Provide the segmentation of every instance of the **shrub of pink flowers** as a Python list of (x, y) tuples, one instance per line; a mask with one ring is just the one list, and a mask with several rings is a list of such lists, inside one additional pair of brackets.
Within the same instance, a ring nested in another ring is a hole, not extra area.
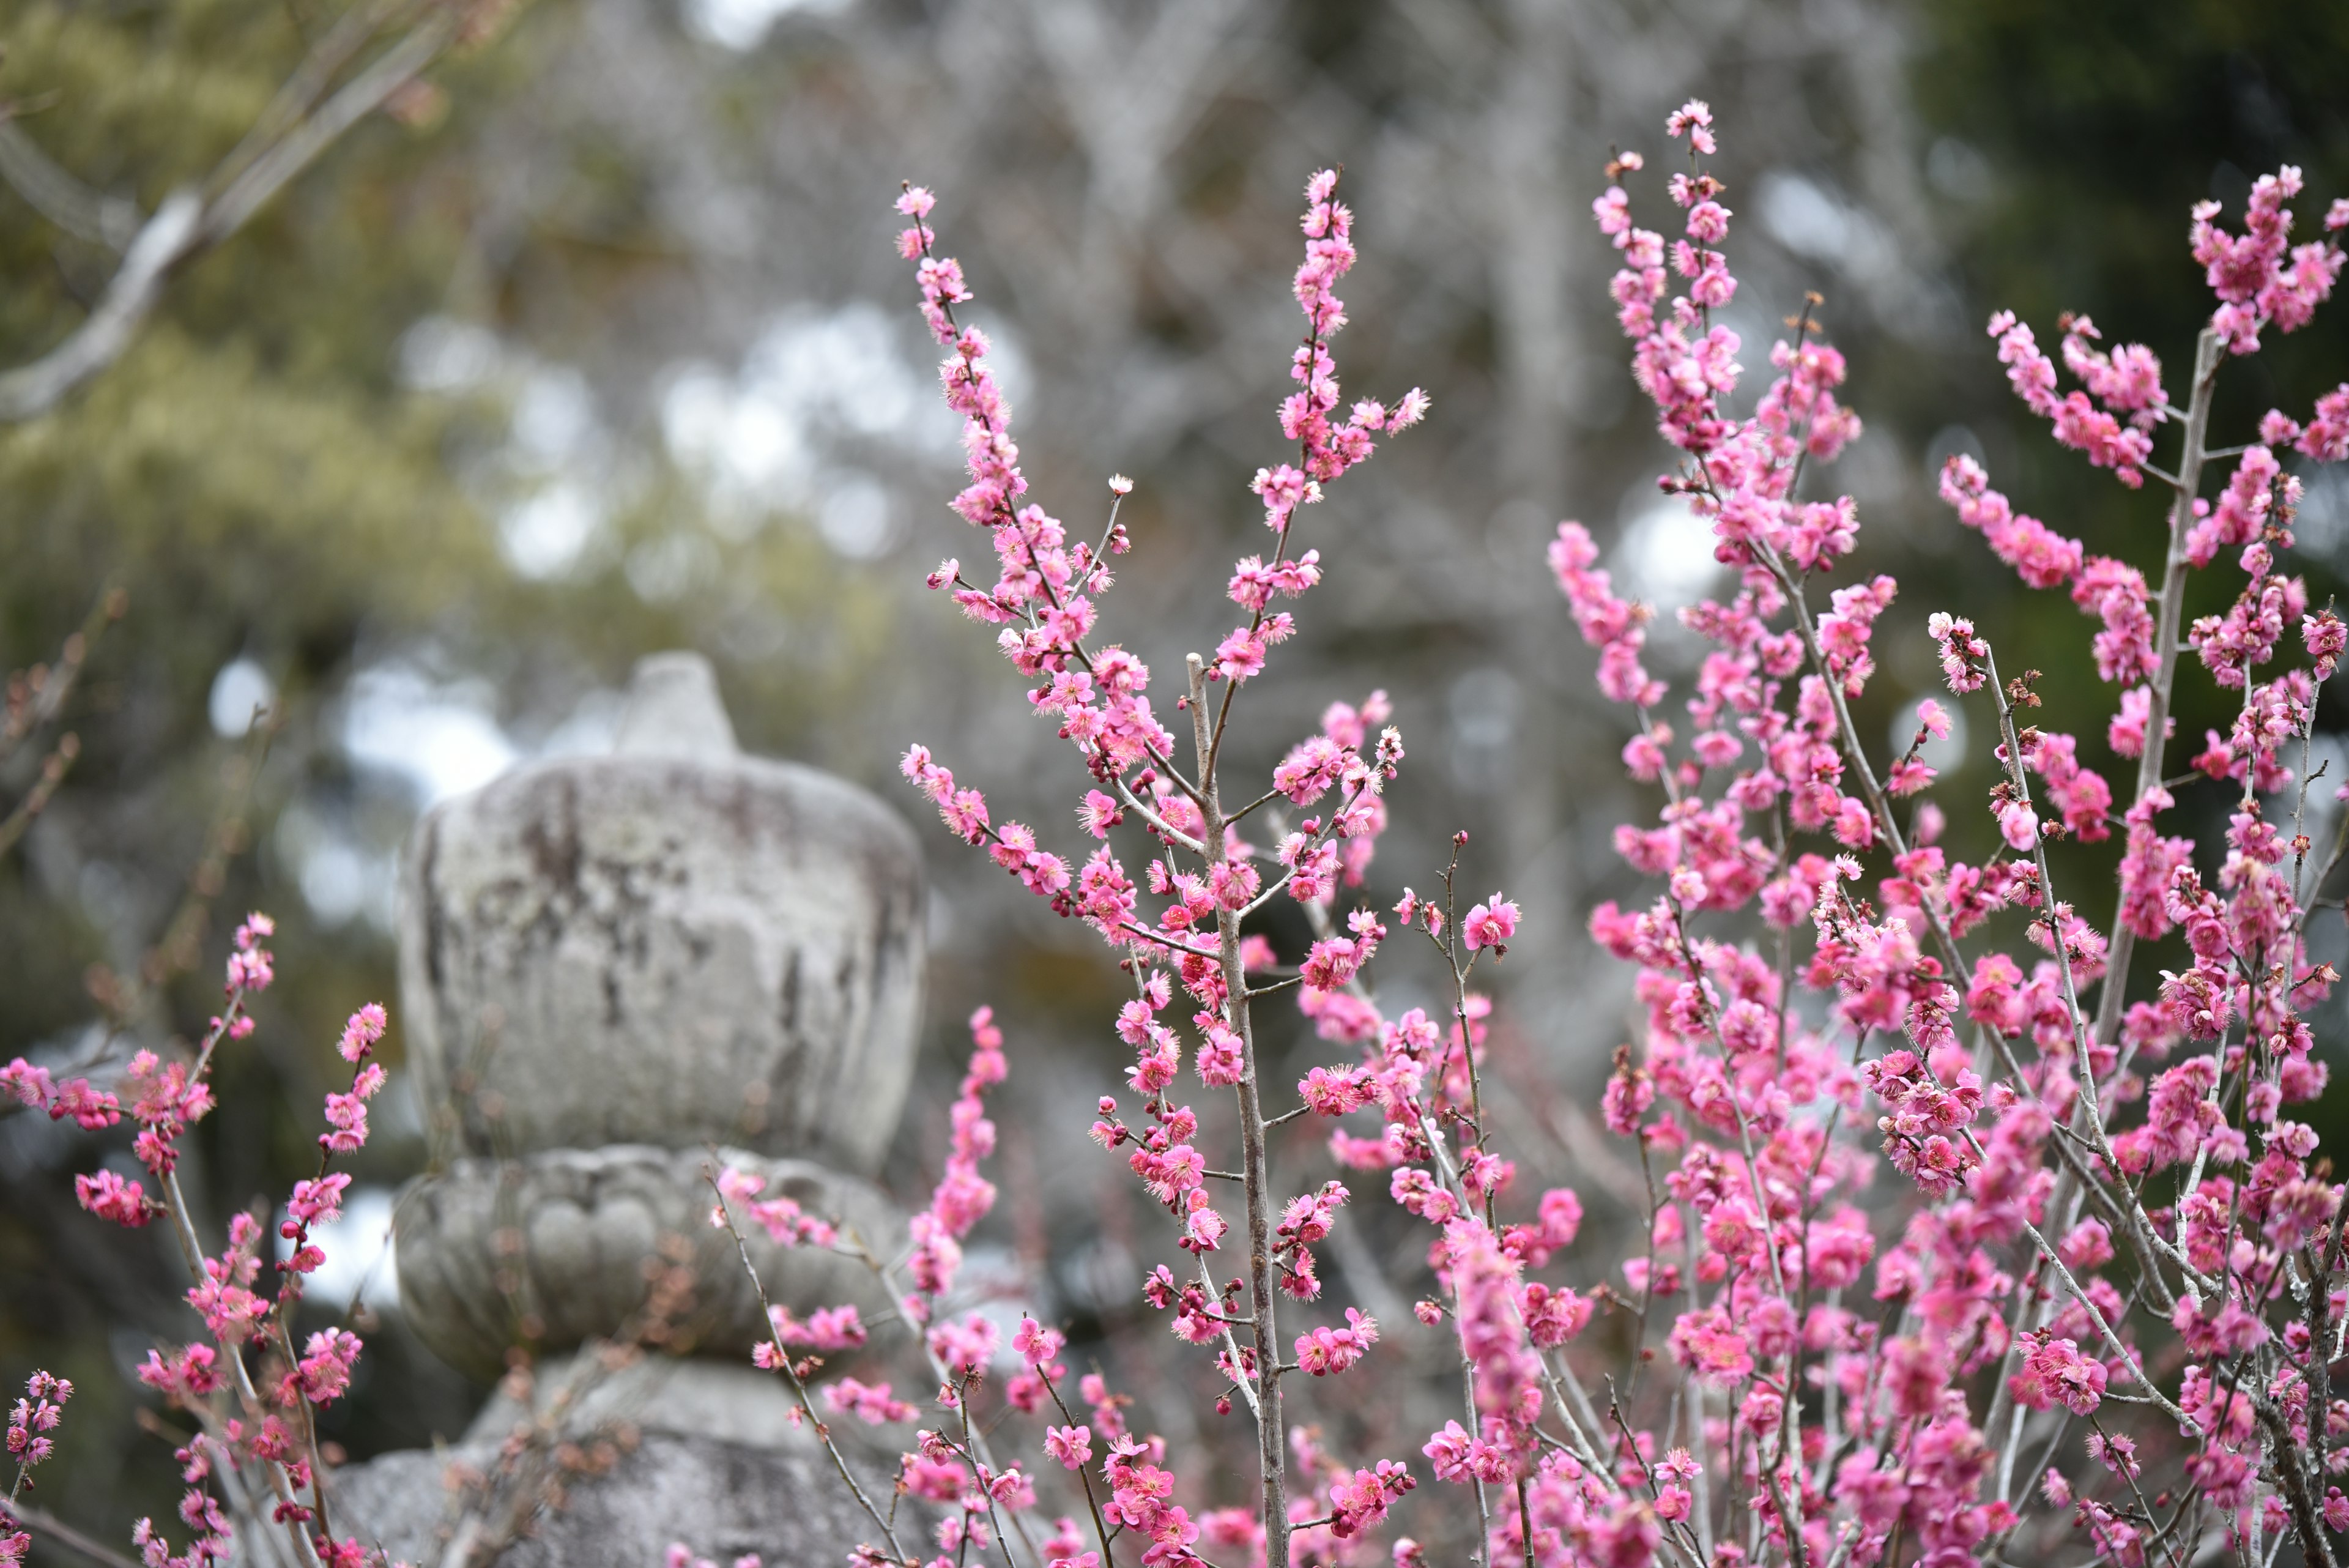
[[(165, 1402), (192, 1417), (199, 1429), (175, 1454), (186, 1486), (178, 1518), (189, 1544), (175, 1552), (167, 1528), (140, 1519), (131, 1541), (146, 1568), (195, 1568), (235, 1555), (234, 1526), (277, 1529), (305, 1568), (358, 1568), (369, 1556), (357, 1535), (336, 1536), (329, 1517), (315, 1413), (347, 1392), (363, 1342), (341, 1327), (311, 1333), (296, 1346), (294, 1325), (305, 1279), (326, 1261), (310, 1232), (338, 1219), (349, 1174), (332, 1168), (336, 1156), (356, 1152), (369, 1137), (368, 1103), (386, 1083), (386, 1067), (373, 1056), (388, 1023), (384, 1008), (371, 1002), (349, 1017), (336, 1047), (353, 1072), (348, 1088), (326, 1095), (316, 1175), (294, 1184), (279, 1228), (286, 1254), (263, 1282), (264, 1223), (250, 1212), (233, 1215), (217, 1252), (200, 1236), (178, 1179), (179, 1139), (215, 1105), (209, 1075), (220, 1047), (249, 1038), (256, 1025), (248, 1005), (274, 981), (271, 920), (255, 913), (237, 929), (225, 967), (223, 1007), (190, 1061), (163, 1061), (152, 1051), (138, 1052), (118, 1090), (100, 1089), (83, 1078), (61, 1084), (20, 1057), (0, 1067), (0, 1086), (26, 1106), (94, 1131), (129, 1121), (137, 1129), (131, 1149), (157, 1189), (106, 1169), (75, 1179), (80, 1205), (98, 1218), (132, 1229), (160, 1220), (170, 1229), (194, 1284), (185, 1293), (202, 1336), (150, 1349), (138, 1379)], [(18, 1502), (34, 1465), (49, 1455), (50, 1438), (73, 1386), (36, 1371), (9, 1433), (9, 1452), (19, 1463), (7, 1503)], [(23, 1562), (31, 1539), (0, 1511), (0, 1565)]]
[[(967, 1237), (994, 1204), (986, 1096), (1009, 1071), (1001, 1030), (980, 1011), (939, 1182), (896, 1258), (734, 1171), (712, 1172), (713, 1224), (865, 1256), (919, 1344), (926, 1397), (824, 1369), (878, 1334), (851, 1306), (772, 1319), (754, 1360), (784, 1378), (872, 1527), (859, 1563), (1042, 1568), (1430, 1562), (1414, 1535), (1466, 1543), (1477, 1562), (1608, 1568), (2005, 1563), (2052, 1552), (2124, 1567), (2335, 1563), (2349, 1409), (2329, 1381), (2349, 1334), (2338, 1187), (2297, 1110), (2325, 1088), (2307, 1016), (2340, 979), (2304, 939), (2349, 834), (2311, 843), (2313, 711), (2349, 633), (2285, 568), (2300, 485), (2283, 462), (2349, 457), (2349, 381), (2221, 448), (2208, 427), (2220, 372), (2307, 322), (2340, 275), (2349, 200), (2293, 245), (2294, 169), (2259, 181), (2240, 234), (2198, 205), (2189, 243), (2217, 298), (2176, 401), (2152, 351), (2064, 317), (2060, 366), (2009, 312), (1989, 326), (2014, 390), (2058, 439), (2125, 485), (2168, 496), (2136, 562), (2098, 556), (2014, 507), (1971, 459), (1950, 462), (1941, 496), (2032, 588), (2068, 590), (2111, 702), (2108, 774), (2077, 737), (2037, 727), (2038, 672), (2009, 670), (1967, 619), (1930, 614), (1950, 696), (1996, 731), (1995, 852), (1980, 865), (1952, 858), (1924, 748), (1951, 711), (1929, 699), (1903, 753), (1870, 757), (1852, 721), (1894, 580), (1836, 581), (1860, 526), (1854, 503), (1804, 484), (1860, 431), (1837, 397), (1846, 367), (1802, 309), (1751, 412), (1733, 411), (1744, 345), (1713, 316), (1735, 296), (1711, 113), (1692, 101), (1668, 121), (1687, 163), (1663, 183), (1677, 237), (1639, 225), (1627, 153), (1593, 210), (1621, 259), (1609, 290), (1672, 461), (1660, 483), (1710, 522), (1736, 592), (1673, 611), (1710, 649), (1680, 697), (1641, 663), (1654, 607), (1619, 597), (1581, 525), (1560, 524), (1548, 562), (1630, 732), (1622, 763), (1659, 808), (1614, 836), (1654, 898), (1591, 913), (1590, 938), (1634, 967), (1645, 1030), (1617, 1051), (1603, 1119), (1634, 1153), (1651, 1195), (1630, 1256), (1589, 1256), (1576, 1192), (1526, 1190), (1485, 1114), (1487, 1001), (1471, 987), (1518, 936), (1519, 907), (1501, 893), (1463, 900), (1461, 835), (1431, 893), (1368, 894), (1369, 867), (1406, 753), (1381, 695), (1333, 704), (1264, 779), (1232, 776), (1233, 722), (1327, 570), (1312, 510), (1338, 480), (1427, 411), (1424, 394), (1344, 401), (1333, 355), (1354, 239), (1334, 172), (1310, 181), (1294, 293), (1307, 322), (1278, 415), (1284, 454), (1255, 476), (1269, 544), (1231, 569), (1232, 630), (1166, 680), (1102, 628), (1128, 482), (1115, 478), (1100, 534), (1080, 537), (1032, 501), (961, 267), (938, 251), (926, 190), (897, 202), (970, 474), (953, 506), (991, 545), (991, 566), (944, 563), (928, 580), (996, 639), (1084, 770), (1071, 825), (1008, 822), (920, 744), (902, 766), (954, 834), (1108, 945), (1133, 989), (1113, 1023), (1133, 1064), (1091, 1131), (1167, 1217), (1143, 1295), (1220, 1380), (1219, 1416), (1255, 1429), (1257, 1504), (1218, 1508), (1180, 1492), (1166, 1446), (1101, 1373), (1072, 1374), (1059, 1329), (949, 1310)], [(341, 1392), (359, 1345), (345, 1334), (292, 1344), (288, 1308), (342, 1189), (331, 1159), (364, 1140), (381, 1011), (356, 1014), (343, 1042), (355, 1081), (326, 1103), (319, 1175), (296, 1188), (276, 1292), (257, 1293), (259, 1226), (241, 1219), (214, 1255), (191, 1232), (171, 1178), (173, 1139), (210, 1105), (204, 1070), (270, 972), (260, 919), (239, 933), (225, 1011), (192, 1065), (142, 1058), (126, 1089), (155, 1195), (110, 1174), (83, 1179), (85, 1206), (124, 1225), (168, 1218), (188, 1252), (206, 1338), (154, 1355), (145, 1380), (195, 1413), (184, 1556), (142, 1523), (147, 1563), (203, 1563), (226, 1550), (223, 1504), (254, 1493), (309, 1563), (359, 1560), (317, 1512), (307, 1412)], [(1404, 1334), (1457, 1346), (1458, 1410), (1406, 1452), (1334, 1453), (1308, 1417), (1315, 1379), (1375, 1378)], [(1410, 1324), (1322, 1305), (1316, 1251), (1379, 1186), (1426, 1230), (1431, 1270)], [(1371, 981), (1384, 944), (1423, 942), (1450, 976), (1442, 1012), (1382, 1009)], [(2240, 699), (2237, 719), (2168, 776), (2180, 662)], [(1329, 1050), (1293, 1086), (1259, 1073), (1257, 1010), (1295, 1005)], [(26, 1102), (98, 1127), (126, 1115), (119, 1096), (17, 1064), (0, 1081)], [(2051, 876), (2048, 841), (2119, 841), (2115, 905)], [(69, 1387), (37, 1376), (10, 1429), (20, 1474), (43, 1456)], [(892, 1475), (862, 1474), (828, 1422), (915, 1429)], [(1308, 1116), (1328, 1122), (1327, 1159), (1275, 1167), (1273, 1129)], [(2228, 803), (2223, 843), (2176, 836), (2186, 788)], [(2215, 569), (2238, 591), (2226, 612), (2184, 622), (2188, 575)], [(2131, 988), (2135, 948), (2177, 933), (2188, 967)], [(1314, 939), (1284, 956), (1260, 929), (1285, 900)], [(1203, 1135), (1196, 1095), (1229, 1096), (1232, 1137)]]
[[(1603, 1114), (1636, 1148), (1652, 1194), (1639, 1256), (1577, 1257), (1577, 1194), (1521, 1191), (1484, 1115), (1482, 962), (1505, 956), (1520, 912), (1501, 894), (1458, 908), (1459, 837), (1437, 893), (1372, 900), (1361, 888), (1405, 751), (1381, 699), (1336, 704), (1264, 780), (1226, 770), (1234, 716), (1330, 565), (1310, 524), (1329, 486), (1425, 412), (1423, 394), (1345, 403), (1333, 357), (1353, 226), (1329, 171), (1310, 182), (1295, 294), (1307, 323), (1278, 422), (1294, 452), (1255, 476), (1270, 545), (1233, 566), (1234, 628), (1165, 685), (1102, 628), (1123, 479), (1098, 537), (1081, 537), (1031, 500), (961, 267), (937, 251), (929, 192), (908, 188), (898, 209), (969, 464), (955, 509), (993, 546), (987, 570), (947, 560), (928, 580), (988, 627), (1088, 774), (1072, 835), (1003, 820), (922, 745), (903, 764), (953, 832), (1110, 946), (1135, 991), (1118, 1016), (1131, 1095), (1102, 1098), (1093, 1137), (1166, 1211), (1168, 1249), (1144, 1294), (1215, 1367), (1257, 1431), (1259, 1507), (1213, 1511), (1177, 1495), (1162, 1439), (1132, 1430), (1095, 1376), (1067, 1401), (1060, 1335), (1029, 1322), (1002, 1400), (1032, 1420), (1032, 1451), (999, 1468), (970, 1440), (979, 1321), (930, 1327), (947, 1420), (922, 1432), (905, 1474), (953, 1471), (961, 1514), (937, 1538), (951, 1563), (992, 1542), (1055, 1568), (1423, 1560), (1403, 1525), (1453, 1508), (1482, 1561), (1620, 1568), (1950, 1563), (2061, 1549), (2132, 1567), (2292, 1550), (2331, 1568), (2349, 1408), (2328, 1380), (2348, 1323), (2334, 1185), (2295, 1108), (2325, 1085), (2304, 1015), (2339, 978), (2308, 958), (2303, 926), (2338, 858), (2304, 835), (2314, 702), (2349, 634), (2281, 565), (2301, 488), (2280, 455), (2349, 456), (2349, 382), (2222, 452), (2209, 444), (2212, 391), (2222, 366), (2305, 324), (2338, 278), (2349, 201), (2333, 202), (2317, 240), (2291, 244), (2296, 170), (2260, 181), (2240, 234), (2198, 206), (2189, 242), (2218, 299), (2178, 402), (2144, 345), (2108, 348), (2085, 317), (2060, 322), (2062, 370), (2010, 312), (1989, 326), (2015, 391), (2057, 437), (2126, 485), (2171, 493), (2139, 564), (2097, 556), (2013, 507), (1971, 459), (1950, 462), (1941, 494), (2031, 587), (2069, 589), (2115, 706), (2105, 742), (2135, 776), (2107, 779), (2070, 736), (2034, 726), (2037, 671), (2008, 671), (1968, 620), (1930, 617), (1951, 693), (1996, 727), (1995, 854), (1981, 865), (1951, 858), (1923, 747), (1951, 719), (1932, 700), (1903, 754), (1870, 758), (1851, 721), (1894, 580), (1835, 581), (1860, 525), (1850, 499), (1807, 499), (1801, 481), (1859, 433), (1838, 395), (1846, 366), (1802, 310), (1749, 414), (1732, 411), (1744, 344), (1713, 317), (1736, 293), (1710, 110), (1692, 101), (1667, 123), (1688, 161), (1664, 182), (1678, 236), (1639, 226), (1622, 155), (1594, 213), (1621, 257), (1609, 291), (1674, 463), (1660, 483), (1710, 523), (1737, 592), (1675, 611), (1711, 649), (1680, 707), (1640, 659), (1653, 608), (1617, 596), (1587, 530), (1561, 524), (1548, 558), (1611, 700), (1630, 711), (1624, 766), (1660, 800), (1654, 823), (1619, 826), (1616, 847), (1660, 888), (1646, 908), (1594, 910), (1590, 936), (1636, 969), (1645, 1037), (1619, 1050)], [(1296, 1416), (1299, 1379), (1377, 1376), (1382, 1332), (1457, 1341), (1460, 1410), (1410, 1454), (1330, 1454)], [(1428, 1226), (1433, 1282), (1413, 1328), (1321, 1308), (1314, 1251), (1369, 1183)], [(2166, 834), (2169, 711), (2182, 649), (2241, 704), (2188, 775), (2233, 803), (2223, 845)], [(1444, 1015), (1382, 1010), (1369, 980), (1383, 943), (1429, 942), (1452, 977)], [(1331, 1054), (1289, 1090), (1259, 1075), (1255, 1010), (1278, 1002), (1310, 1018)], [(2051, 877), (2045, 843), (2121, 836), (2111, 914)], [(1302, 1116), (1330, 1118), (1329, 1170), (1273, 1168), (1267, 1130)], [(972, 1205), (941, 1188), (916, 1262), (947, 1275)], [(2129, 1002), (2133, 947), (2183, 929), (2191, 964)], [(2241, 574), (2230, 610), (2182, 625), (2186, 576), (2208, 568)], [(1299, 906), (1317, 940), (1286, 958), (1252, 925), (1278, 899)], [(1008, 1500), (1050, 1490), (1085, 1502), (1037, 1542)], [(1889, 1228), (1847, 1200), (1882, 1160), (1900, 1185)], [(1235, 1101), (1233, 1144), (1204, 1147), (1193, 1087)], [(1580, 1339), (1600, 1311), (1637, 1317), (1622, 1366)], [(2233, 460), (2215, 504), (2199, 499), (2209, 467)], [(986, 1124), (967, 1093), (957, 1136)]]

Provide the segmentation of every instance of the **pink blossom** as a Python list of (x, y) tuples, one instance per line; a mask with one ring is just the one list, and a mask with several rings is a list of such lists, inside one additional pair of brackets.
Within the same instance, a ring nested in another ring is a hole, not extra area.
[(1961, 695), (1980, 690), (1985, 679), (1981, 663), (1987, 657), (1987, 645), (1975, 636), (1971, 621), (1937, 612), (1929, 618), (1929, 630), (1940, 645), (1940, 661), (1950, 690)]
[(843, 1377), (824, 1386), (823, 1393), (826, 1407), (834, 1414), (851, 1415), (869, 1425), (889, 1425), (916, 1419), (918, 1412), (913, 1405), (895, 1397), (889, 1384), (868, 1385), (852, 1377)]
[(156, 1211), (137, 1179), (126, 1180), (114, 1171), (102, 1169), (91, 1175), (78, 1176), (75, 1179), (76, 1199), (82, 1208), (102, 1219), (130, 1229), (145, 1225)]
[(1691, 99), (1667, 118), (1667, 133), (1675, 139), (1685, 133), (1690, 139), (1692, 149), (1695, 153), (1710, 155), (1716, 151), (1712, 129), (1712, 114), (1708, 105), (1702, 100)]
[(47, 1459), (53, 1450), (54, 1440), (47, 1435), (57, 1430), (62, 1419), (62, 1407), (71, 1397), (75, 1387), (69, 1380), (57, 1378), (44, 1371), (35, 1371), (27, 1380), (25, 1397), (15, 1402), (5, 1437), (6, 1450), (20, 1465), (19, 1474)]
[(1342, 1540), (1358, 1534), (1384, 1519), (1390, 1503), (1415, 1487), (1406, 1467), (1398, 1462), (1381, 1459), (1373, 1467), (1355, 1471), (1339, 1471), (1330, 1481), (1330, 1497), (1333, 1516), (1332, 1533)]
[(1498, 948), (1515, 936), (1520, 916), (1517, 906), (1496, 893), (1489, 901), (1474, 906), (1462, 924), (1464, 945), (1472, 952), (1486, 947)]
[(1299, 1366), (1315, 1377), (1350, 1370), (1379, 1338), (1376, 1321), (1350, 1307), (1346, 1313), (1346, 1325), (1339, 1329), (1322, 1325), (1296, 1339), (1294, 1349)]
[(338, 1043), (338, 1053), (347, 1061), (357, 1064), (363, 1060), (382, 1038), (388, 1026), (387, 1013), (380, 1004), (370, 1002), (350, 1016)]
[(1071, 1426), (1048, 1428), (1044, 1447), (1048, 1454), (1071, 1470), (1081, 1469), (1091, 1461), (1092, 1456), (1092, 1434), (1089, 1426), (1079, 1424)]

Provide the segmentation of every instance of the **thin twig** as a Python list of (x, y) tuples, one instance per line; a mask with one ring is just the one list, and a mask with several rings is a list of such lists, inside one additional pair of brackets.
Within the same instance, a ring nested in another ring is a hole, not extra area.
[(811, 1425), (854, 1500), (882, 1532), (895, 1562), (908, 1561), (889, 1521), (879, 1512), (831, 1438), (829, 1428), (817, 1415), (788, 1347), (781, 1342), (768, 1293), (749, 1253), (747, 1242), (735, 1221), (714, 1169), (703, 1172), (716, 1200), (715, 1213), (735, 1243), (740, 1261), (760, 1301), (763, 1321), (768, 1324), (769, 1339), (779, 1366), (792, 1387), (802, 1416)]
[(134, 1561), (79, 1532), (42, 1510), (17, 1502), (9, 1504), (6, 1511), (31, 1532), (48, 1537), (61, 1546), (109, 1568), (141, 1568)]

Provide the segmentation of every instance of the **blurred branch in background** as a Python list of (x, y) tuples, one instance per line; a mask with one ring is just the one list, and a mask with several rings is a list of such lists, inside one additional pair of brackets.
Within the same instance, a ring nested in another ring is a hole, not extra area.
[(0, 120), (0, 177), (43, 217), (77, 238), (119, 254), (129, 249), (144, 223), (135, 202), (93, 191), (57, 165), (23, 128), (19, 118), (31, 110), (28, 105), (11, 104)]
[(133, 1560), (79, 1532), (43, 1510), (19, 1501), (11, 1510), (15, 1517), (36, 1535), (46, 1537), (78, 1556), (110, 1568), (141, 1568)]
[[(54, 663), (37, 665), (12, 675), (7, 683), (5, 718), (0, 718), (0, 769), (4, 769), (21, 746), (58, 715), (82, 670), (92, 644), (110, 623), (122, 618), (128, 607), (127, 596), (118, 587), (103, 592), (79, 628), (66, 639)], [(81, 749), (77, 732), (63, 734), (40, 763), (36, 777), (0, 821), (0, 856), (11, 849), (53, 795)]]
[[(46, 156), (20, 125), (21, 105), (0, 106), (0, 175), (31, 205), (67, 232), (120, 253), (121, 265), (87, 319), (43, 358), (0, 374), (0, 421), (37, 418), (121, 357), (145, 322), (170, 277), (183, 265), (235, 235), (256, 212), (355, 124), (418, 85), (420, 75), (451, 47), (510, 9), (503, 0), (360, 0), (326, 32), (247, 136), (198, 189), (174, 189), (151, 215), (140, 219), (135, 204), (87, 189)], [(387, 36), (394, 41), (329, 95), (327, 90), (359, 53)]]

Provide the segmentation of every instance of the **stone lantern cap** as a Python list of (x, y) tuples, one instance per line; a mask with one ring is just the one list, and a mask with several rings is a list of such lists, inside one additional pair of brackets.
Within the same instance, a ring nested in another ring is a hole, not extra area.
[(922, 1002), (924, 891), (916, 844), (903, 819), (862, 789), (809, 768), (741, 754), (705, 659), (667, 652), (638, 665), (612, 755), (559, 759), (520, 770), (431, 811), (415, 831), (404, 865), (400, 961), (407, 1036), (429, 1100), (455, 1109), (463, 1151), (486, 1157), (633, 1143), (682, 1150), (722, 1143), (766, 1155), (808, 1158), (861, 1176), (874, 1170), (903, 1108)]

